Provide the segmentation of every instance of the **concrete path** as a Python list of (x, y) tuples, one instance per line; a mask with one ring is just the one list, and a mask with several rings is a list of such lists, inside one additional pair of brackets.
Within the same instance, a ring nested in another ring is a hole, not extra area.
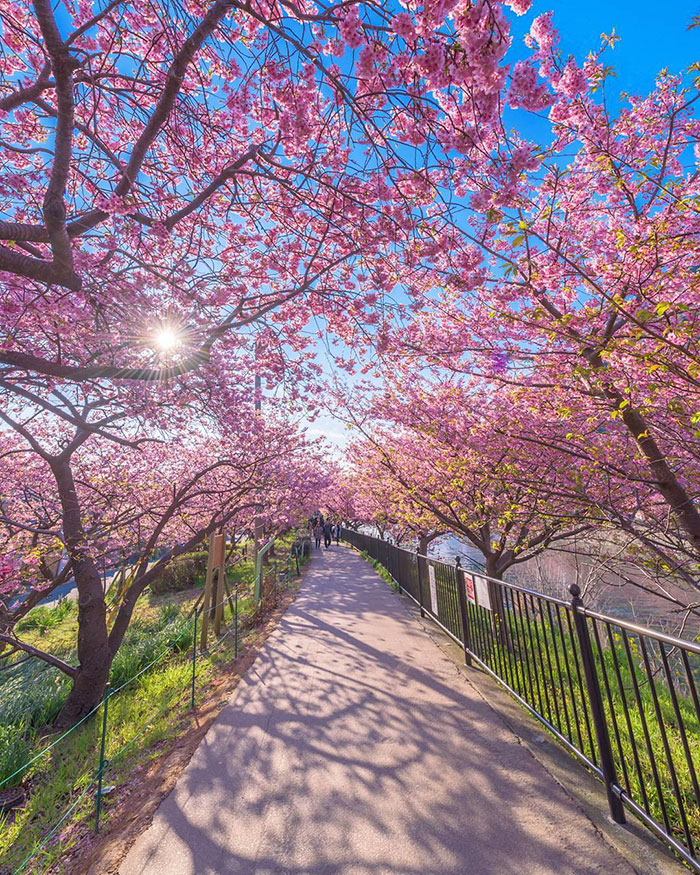
[(152, 825), (137, 841), (120, 868), (121, 875), (221, 875), (400, 875), (508, 873), (621, 873), (632, 875), (632, 868), (605, 843), (589, 821), (487, 705), (409, 613), (407, 600), (392, 593), (367, 563), (345, 547), (336, 547), (315, 556), (299, 595), (157, 813)]

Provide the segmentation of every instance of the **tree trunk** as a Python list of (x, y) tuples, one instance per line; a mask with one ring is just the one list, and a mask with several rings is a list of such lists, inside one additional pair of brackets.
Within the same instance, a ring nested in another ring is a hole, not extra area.
[(625, 406), (622, 416), (623, 421), (631, 433), (645, 457), (652, 473), (657, 490), (668, 504), (674, 515), (688, 535), (696, 555), (700, 557), (700, 514), (693, 500), (670, 466), (656, 441), (651, 437), (649, 428), (641, 415), (636, 410)]
[(112, 658), (107, 635), (106, 609), (101, 578), (97, 566), (89, 554), (82, 522), (79, 502), (69, 461), (60, 458), (51, 463), (52, 469), (57, 485), (63, 513), (63, 531), (66, 548), (71, 560), (78, 594), (78, 637), (77, 652), (79, 665), (71, 690), (56, 720), (56, 728), (67, 728), (89, 713), (101, 701), (109, 674)]
[(641, 413), (631, 406), (629, 399), (624, 397), (613, 381), (608, 377), (600, 352), (591, 348), (585, 348), (582, 355), (595, 371), (599, 381), (599, 385), (611, 408), (620, 415), (625, 426), (633, 437), (645, 459), (652, 476), (655, 488), (669, 506), (675, 518), (688, 535), (696, 555), (700, 557), (700, 511), (677, 475), (672, 469), (660, 447), (652, 436), (650, 428)]
[[(501, 644), (507, 648), (512, 649), (506, 619), (506, 610), (503, 597), (503, 588), (493, 581), (489, 579), (488, 584), (489, 597), (491, 608), (492, 625), (494, 640), (499, 640)], [(502, 576), (505, 570), (500, 556), (487, 555), (486, 560), (486, 575), (497, 580), (502, 580)]]

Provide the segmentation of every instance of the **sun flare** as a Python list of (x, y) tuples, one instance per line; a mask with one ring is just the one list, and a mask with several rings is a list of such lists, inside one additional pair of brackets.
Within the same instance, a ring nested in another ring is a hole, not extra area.
[(180, 345), (181, 339), (177, 330), (171, 326), (163, 325), (154, 333), (154, 342), (157, 349), (162, 352), (168, 352), (172, 351)]

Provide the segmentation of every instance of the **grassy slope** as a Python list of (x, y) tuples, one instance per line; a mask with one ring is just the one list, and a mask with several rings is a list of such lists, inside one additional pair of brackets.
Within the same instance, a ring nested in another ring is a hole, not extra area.
[[(21, 783), (29, 792), (25, 805), (0, 819), (0, 875), (15, 871), (31, 853), (38, 852), (23, 871), (42, 872), (54, 866), (73, 841), (73, 825), (93, 817), (96, 767), (98, 762), (102, 714), (88, 720), (60, 741), (44, 728), (54, 719), (68, 690), (69, 681), (56, 670), (31, 661), (13, 670), (0, 683), (0, 783), (49, 744), (56, 745), (3, 787)], [(125, 640), (112, 666), (111, 681), (114, 691), (127, 684), (109, 700), (106, 757), (111, 763), (103, 781), (109, 786), (126, 780), (134, 768), (162, 752), (163, 746), (177, 738), (189, 708), (192, 673), (193, 604), (201, 594), (202, 580), (199, 585), (180, 593), (142, 597)], [(34, 609), (24, 627), (23, 638), (70, 660), (75, 639), (77, 614), (75, 603), (66, 601), (55, 607)], [(226, 631), (218, 644), (211, 635), (209, 653), (197, 654), (196, 697), (201, 702), (219, 668), (233, 659), (234, 640), (231, 611), (227, 605), (224, 620)], [(254, 605), (252, 595), (254, 564), (246, 559), (227, 572), (230, 585), (239, 584), (240, 644), (250, 631)], [(38, 847), (66, 812), (71, 813), (42, 847)], [(284, 556), (292, 538), (280, 539), (278, 554)], [(109, 817), (109, 795), (105, 799), (105, 814)]]

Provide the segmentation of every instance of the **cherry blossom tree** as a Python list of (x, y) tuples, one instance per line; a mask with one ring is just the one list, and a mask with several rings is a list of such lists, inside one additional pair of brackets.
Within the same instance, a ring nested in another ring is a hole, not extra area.
[[(497, 392), (515, 385), (546, 395), (561, 419), (573, 420), (565, 435), (529, 434), (538, 445), (566, 452), (567, 439), (571, 456), (601, 467), (600, 434), (604, 434), (609, 464), (600, 482), (637, 483), (644, 506), (610, 514), (621, 526), (666, 555), (667, 569), (680, 567), (684, 556), (700, 559), (698, 365), (698, 283), (700, 121), (697, 116), (697, 89), (689, 77), (663, 72), (648, 97), (609, 95), (610, 69), (604, 65), (611, 38), (582, 64), (562, 54), (551, 13), (535, 17), (528, 38), (531, 56), (515, 64), (503, 89), (504, 124), (519, 113), (548, 113), (549, 132), (539, 144), (525, 139), (507, 125), (508, 133), (479, 160), (457, 158), (453, 163), (454, 190), (462, 200), (440, 228), (432, 227), (432, 267), (411, 275), (415, 295), (430, 304), (427, 311), (387, 340), (384, 348), (398, 350), (392, 369), (408, 352), (432, 366), (481, 378)], [(517, 432), (518, 409), (505, 417), (506, 432)], [(523, 392), (523, 404), (530, 404), (531, 391)]]
[[(313, 507), (325, 482), (313, 450), (285, 423), (267, 423), (252, 432), (227, 433), (225, 438), (191, 433), (171, 438), (167, 455), (159, 440), (127, 446), (96, 440), (78, 443), (76, 437), (56, 454), (42, 437), (27, 432), (25, 445), (13, 435), (5, 438), (4, 459), (13, 461), (12, 475), (4, 484), (2, 525), (5, 565), (0, 594), (0, 641), (6, 646), (5, 657), (19, 650), (49, 662), (73, 678), (73, 686), (57, 723), (68, 726), (92, 709), (102, 694), (112, 661), (122, 641), (138, 598), (170, 560), (197, 547), (213, 532), (232, 526), (252, 532), (255, 509), (263, 503), (265, 524), (270, 531), (285, 530)], [(78, 615), (77, 666), (24, 642), (11, 629), (31, 608), (72, 577), (78, 588)], [(105, 597), (107, 573), (121, 567), (128, 556), (130, 575), (114, 612), (107, 611)], [(64, 477), (71, 485), (66, 495)]]
[(503, 419), (504, 403), (484, 393), (469, 392), (455, 383), (421, 385), (415, 376), (411, 388), (388, 393), (377, 401), (372, 410), (372, 425), (362, 427), (363, 438), (350, 449), (360, 485), (371, 494), (375, 509), (383, 506), (385, 517), (416, 532), (451, 531), (464, 538), (483, 554), (487, 574), (500, 579), (506, 570), (533, 557), (552, 544), (589, 528), (593, 519), (588, 505), (579, 498), (585, 494), (581, 471), (572, 470), (566, 454), (551, 452), (546, 455), (524, 443), (518, 446), (502, 437), (493, 426)]

